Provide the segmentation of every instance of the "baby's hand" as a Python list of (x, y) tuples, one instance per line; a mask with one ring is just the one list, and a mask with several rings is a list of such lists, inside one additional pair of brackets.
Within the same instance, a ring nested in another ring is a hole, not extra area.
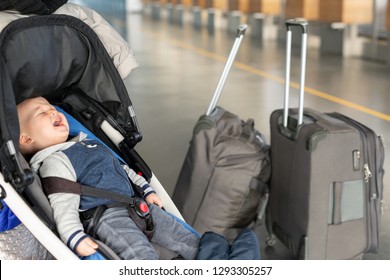
[(160, 199), (157, 195), (158, 194), (153, 193), (151, 194), (150, 194), (145, 198), (146, 202), (150, 204), (154, 204), (160, 207), (161, 209), (163, 206), (162, 201)]
[(84, 239), (77, 245), (76, 251), (79, 256), (87, 256), (91, 255), (95, 253), (97, 248), (98, 248), (98, 244), (93, 241), (90, 237), (88, 237)]

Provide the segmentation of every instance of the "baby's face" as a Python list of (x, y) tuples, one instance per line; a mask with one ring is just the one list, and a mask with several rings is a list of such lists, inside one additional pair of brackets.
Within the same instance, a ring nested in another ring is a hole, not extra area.
[(67, 140), (69, 133), (69, 125), (64, 115), (56, 110), (45, 98), (41, 97), (30, 99), (24, 101), (17, 106), (21, 133), (21, 144), (22, 146), (23, 137), (26, 137), (28, 146), (28, 151), (34, 153), (44, 148), (57, 144), (65, 142)]

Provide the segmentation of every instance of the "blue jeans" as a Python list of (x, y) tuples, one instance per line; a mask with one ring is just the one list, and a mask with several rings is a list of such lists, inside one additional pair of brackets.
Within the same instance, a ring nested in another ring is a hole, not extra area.
[(196, 260), (261, 260), (259, 243), (256, 235), (253, 230), (245, 227), (238, 235), (230, 245), (229, 241), (225, 237), (217, 233), (213, 232), (208, 232), (204, 233), (200, 240), (198, 256), (197, 254)]
[(98, 238), (108, 246), (122, 259), (126, 260), (139, 259), (153, 260), (160, 259), (151, 242), (155, 243), (172, 251), (180, 255), (185, 259), (195, 259), (198, 249), (199, 241), (199, 237), (185, 228), (184, 226), (173, 217), (157, 206), (153, 205), (149, 205), (150, 211), (153, 218), (154, 226), (154, 233), (152, 239), (149, 241), (142, 231), (137, 226), (129, 216), (126, 206), (108, 208), (104, 213), (98, 223), (96, 231)]

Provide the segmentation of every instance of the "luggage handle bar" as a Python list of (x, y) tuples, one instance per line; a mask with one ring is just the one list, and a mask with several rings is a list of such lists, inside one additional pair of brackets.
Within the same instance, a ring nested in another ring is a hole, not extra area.
[(207, 111), (206, 110), (206, 115), (209, 116), (215, 108), (218, 101), (223, 88), (230, 70), (242, 40), (245, 34), (245, 32), (248, 26), (246, 24), (238, 25), (236, 38), (231, 51), (229, 55), (228, 59), (222, 73), (221, 77), (219, 81), (212, 99)]
[(298, 122), (298, 126), (303, 123), (303, 116), (304, 96), (305, 74), (306, 62), (307, 40), (307, 30), (308, 22), (303, 19), (291, 19), (286, 21), (287, 34), (286, 51), (286, 68), (284, 105), (283, 124), (284, 127), (287, 127), (288, 123), (289, 104), (290, 86), (290, 79), (291, 57), (292, 33), (292, 27), (300, 27), (302, 30), (301, 55), (300, 75), (299, 94)]

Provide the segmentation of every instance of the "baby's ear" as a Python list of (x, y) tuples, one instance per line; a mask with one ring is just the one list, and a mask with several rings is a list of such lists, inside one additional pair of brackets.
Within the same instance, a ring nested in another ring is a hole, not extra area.
[(24, 147), (29, 145), (29, 144), (33, 143), (33, 139), (27, 135), (22, 133), (20, 136), (19, 141), (20, 146)]
[(33, 146), (34, 141), (32, 138), (25, 134), (21, 133), (20, 137), (19, 138), (19, 150), (22, 155), (26, 156), (30, 155), (33, 151), (34, 145)]

